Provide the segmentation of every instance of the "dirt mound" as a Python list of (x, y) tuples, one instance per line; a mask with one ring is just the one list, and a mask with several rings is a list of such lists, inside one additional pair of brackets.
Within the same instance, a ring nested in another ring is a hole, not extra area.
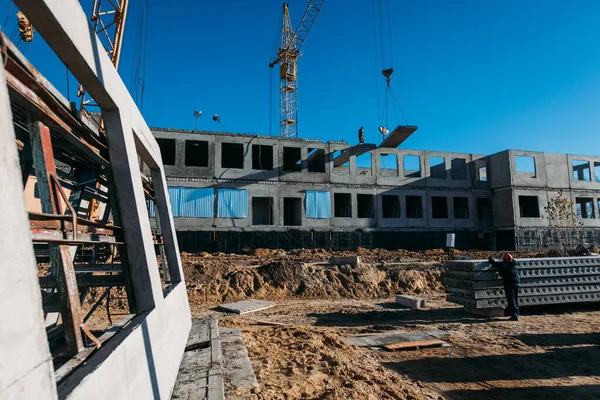
[(275, 399), (295, 399), (299, 398), (340, 399), (425, 399), (421, 389), (401, 376), (381, 366), (373, 352), (349, 346), (337, 335), (326, 332), (317, 332), (302, 328), (279, 328), (264, 329), (259, 332), (250, 332), (243, 328), (244, 338), (258, 381), (265, 383), (255, 390), (251, 398), (270, 400)]
[(244, 266), (226, 259), (219, 262), (208, 262), (204, 259), (198, 258), (183, 265), (190, 297), (196, 297), (210, 301), (233, 301), (252, 297), (258, 299), (277, 299), (297, 296), (307, 298), (321, 297), (334, 298), (364, 298), (385, 297), (398, 293), (424, 293), (441, 290), (440, 271), (436, 266), (415, 264), (411, 265), (379, 266), (368, 264), (332, 266), (326, 263), (306, 263), (287, 258), (277, 261), (271, 261), (261, 265), (248, 265)]

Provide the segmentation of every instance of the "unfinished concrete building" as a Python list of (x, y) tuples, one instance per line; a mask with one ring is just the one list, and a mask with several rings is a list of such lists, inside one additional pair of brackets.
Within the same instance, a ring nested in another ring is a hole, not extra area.
[(368, 247), (419, 249), (444, 247), (446, 233), (456, 233), (456, 248), (505, 249), (535, 249), (553, 246), (553, 242), (544, 208), (561, 187), (576, 206), (581, 224), (571, 233), (578, 242), (589, 245), (600, 245), (600, 157), (567, 155), (508, 150), (489, 155), (407, 150), (398, 147), (417, 127), (398, 127), (378, 146), (372, 144), (352, 145), (342, 142), (281, 138), (266, 136), (152, 128), (161, 150), (181, 251), (238, 251), (246, 247), (304, 248), (319, 247), (337, 249)]

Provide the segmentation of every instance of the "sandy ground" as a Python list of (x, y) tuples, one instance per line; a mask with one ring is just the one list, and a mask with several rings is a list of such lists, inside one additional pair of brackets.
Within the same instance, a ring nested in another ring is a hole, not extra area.
[[(261, 388), (252, 392), (229, 394), (251, 399), (315, 399), (319, 398), (344, 399), (594, 399), (600, 398), (600, 333), (600, 316), (598, 304), (525, 310), (520, 322), (509, 322), (503, 318), (487, 319), (474, 316), (443, 300), (443, 293), (427, 295), (430, 306), (422, 311), (395, 307), (392, 299), (366, 300), (283, 300), (271, 309), (241, 316), (221, 315), (220, 325), (240, 326)], [(388, 352), (354, 347), (343, 342), (342, 338), (353, 334), (382, 331), (393, 327), (413, 331), (439, 329), (451, 332), (451, 348), (434, 348), (411, 351)], [(262, 326), (251, 323), (256, 320), (279, 322), (287, 326)], [(199, 309), (194, 314), (204, 314)]]
[[(194, 317), (215, 312), (212, 308), (221, 302), (250, 298), (271, 300), (277, 305), (270, 309), (240, 316), (218, 313), (220, 326), (240, 326), (260, 386), (252, 391), (228, 391), (229, 398), (248, 399), (570, 399), (600, 399), (600, 332), (600, 304), (587, 304), (525, 308), (520, 322), (508, 321), (504, 318), (489, 319), (468, 314), (459, 306), (446, 302), (439, 276), (440, 265), (434, 261), (402, 262), (398, 255), (387, 254), (382, 258), (372, 258), (362, 268), (332, 267), (323, 263), (324, 256), (311, 253), (309, 257), (283, 256), (265, 259), (239, 256), (213, 257), (211, 262), (185, 257), (186, 276)], [(450, 347), (391, 352), (352, 346), (343, 341), (344, 337), (360, 333), (383, 332), (390, 329), (416, 331), (436, 329), (451, 332)], [(395, 306), (392, 295), (397, 292), (416, 294), (429, 300), (425, 310), (411, 310)], [(283, 324), (275, 326), (256, 325), (257, 320)]]

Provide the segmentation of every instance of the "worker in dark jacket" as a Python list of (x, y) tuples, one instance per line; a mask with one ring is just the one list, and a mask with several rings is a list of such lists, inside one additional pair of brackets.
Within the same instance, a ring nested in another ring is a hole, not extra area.
[(489, 258), (489, 263), (497, 269), (498, 273), (502, 279), (508, 306), (508, 311), (510, 316), (510, 320), (518, 321), (519, 317), (518, 296), (518, 291), (520, 283), (520, 278), (517, 267), (517, 263), (509, 253), (505, 253), (503, 256), (501, 261), (497, 261), (492, 257)]

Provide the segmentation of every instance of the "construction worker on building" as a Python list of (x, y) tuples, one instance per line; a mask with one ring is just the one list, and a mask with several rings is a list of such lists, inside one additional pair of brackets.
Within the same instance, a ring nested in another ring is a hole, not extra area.
[(505, 292), (508, 312), (510, 316), (510, 320), (518, 321), (520, 314), (519, 315), (518, 298), (518, 293), (520, 282), (520, 278), (517, 267), (517, 263), (509, 253), (505, 253), (503, 256), (501, 261), (497, 261), (492, 257), (489, 258), (489, 263), (496, 268), (502, 280)]
[(365, 140), (364, 133), (364, 128), (362, 125), (358, 131), (358, 135), (359, 143), (362, 144), (363, 144)]

